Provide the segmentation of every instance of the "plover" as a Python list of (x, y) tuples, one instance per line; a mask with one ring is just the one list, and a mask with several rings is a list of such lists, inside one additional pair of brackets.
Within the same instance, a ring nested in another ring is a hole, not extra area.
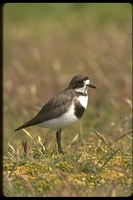
[(58, 151), (59, 153), (63, 153), (61, 142), (61, 135), (62, 129), (70, 125), (71, 125), (80, 119), (83, 115), (83, 114), (87, 107), (88, 103), (88, 96), (87, 91), (88, 93), (88, 88), (97, 88), (93, 85), (91, 85), (88, 76), (82, 74), (78, 74), (73, 77), (68, 86), (68, 87), (56, 95), (46, 103), (36, 116), (15, 130), (16, 131), (26, 128), (31, 126), (38, 125), (42, 127), (52, 129), (58, 131), (56, 132), (56, 136), (58, 147)]

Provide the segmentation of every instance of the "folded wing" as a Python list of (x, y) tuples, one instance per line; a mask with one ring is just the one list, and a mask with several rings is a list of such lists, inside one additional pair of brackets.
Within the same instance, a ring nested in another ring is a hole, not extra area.
[[(44, 106), (35, 117), (24, 124), (15, 130), (16, 131), (20, 130), (21, 129), (29, 127), (49, 120), (52, 119), (59, 117), (68, 109), (71, 103), (71, 99), (73, 99), (74, 95), (74, 91), (71, 89), (67, 89), (61, 92), (57, 95), (55, 96), (46, 104)], [(69, 96), (68, 94), (69, 92)]]

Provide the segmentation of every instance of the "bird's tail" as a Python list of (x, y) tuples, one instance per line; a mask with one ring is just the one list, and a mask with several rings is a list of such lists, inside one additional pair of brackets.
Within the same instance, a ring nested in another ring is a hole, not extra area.
[(14, 130), (16, 131), (21, 130), (21, 129), (29, 127), (40, 123), (40, 120), (36, 119), (38, 118), (34, 118), (30, 120), (21, 126)]

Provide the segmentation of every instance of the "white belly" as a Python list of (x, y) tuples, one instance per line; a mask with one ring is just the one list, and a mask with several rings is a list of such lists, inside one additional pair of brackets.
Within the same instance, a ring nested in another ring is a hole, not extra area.
[(55, 129), (58, 130), (58, 129), (66, 127), (76, 122), (78, 119), (74, 114), (74, 105), (72, 104), (69, 108), (67, 112), (59, 117), (54, 119), (49, 120), (45, 122), (43, 122), (39, 124), (38, 125), (43, 127), (51, 129)]
[[(76, 120), (77, 122), (79, 118), (76, 117), (74, 113), (75, 113), (74, 106), (74, 100), (72, 104), (68, 109), (67, 112), (61, 115), (60, 117), (46, 121), (39, 124), (38, 125), (45, 128), (53, 129), (58, 130), (58, 129), (66, 127), (76, 122)], [(88, 97), (87, 95), (85, 96), (80, 96), (77, 98), (78, 100), (85, 109), (86, 109), (88, 102)]]

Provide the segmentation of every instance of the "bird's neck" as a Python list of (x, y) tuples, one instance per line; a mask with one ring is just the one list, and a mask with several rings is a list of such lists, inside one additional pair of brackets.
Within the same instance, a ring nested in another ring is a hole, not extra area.
[(73, 89), (76, 90), (74, 91), (84, 96), (88, 95), (87, 94), (87, 90), (83, 87), (81, 88), (77, 88)]

